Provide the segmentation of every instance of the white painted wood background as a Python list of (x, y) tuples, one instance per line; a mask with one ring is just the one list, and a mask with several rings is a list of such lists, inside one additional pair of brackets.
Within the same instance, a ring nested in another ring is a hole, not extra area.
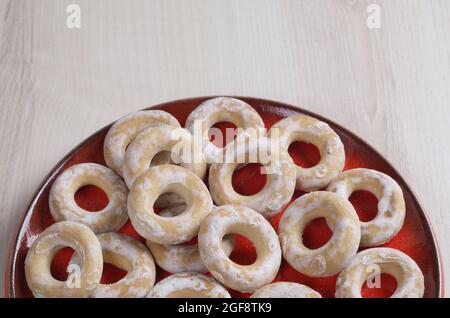
[[(446, 0), (326, 0), (294, 1), (256, 0), (252, 1), (122, 0), (0, 0), (0, 264), (2, 269), (15, 230), (36, 187), (63, 155), (96, 130), (127, 113), (156, 103), (200, 95), (233, 94), (267, 98), (298, 105), (330, 118), (359, 135), (383, 154), (404, 176), (418, 196), (432, 220), (442, 249), (444, 265), (447, 270), (446, 289), (450, 290), (450, 145), (450, 1)], [(381, 7), (381, 29), (369, 29), (366, 24), (366, 8), (373, 2)], [(81, 29), (68, 29), (66, 8), (71, 2), (81, 5)]]

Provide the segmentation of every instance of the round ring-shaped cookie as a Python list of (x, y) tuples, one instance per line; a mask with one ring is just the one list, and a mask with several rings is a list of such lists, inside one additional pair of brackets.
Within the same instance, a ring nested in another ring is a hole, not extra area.
[[(100, 282), (103, 268), (103, 262), (101, 245), (93, 232), (86, 226), (80, 223), (68, 221), (62, 221), (52, 225), (45, 230), (35, 239), (28, 252), (25, 261), (25, 274), (27, 283), (34, 296), (38, 298), (64, 298), (69, 297), (80, 298), (89, 297)], [(50, 270), (52, 261), (57, 252), (65, 247), (71, 247), (80, 257), (83, 261), (82, 264), (68, 267), (68, 277), (67, 281), (62, 281), (55, 279), (52, 275)]]
[(186, 129), (164, 125), (164, 126), (151, 127), (138, 134), (128, 147), (122, 168), (123, 176), (128, 187), (131, 187), (133, 183), (143, 172), (149, 168), (154, 157), (158, 154), (165, 151), (170, 151), (175, 162), (181, 163), (181, 166), (191, 171), (197, 175), (202, 179), (206, 171), (206, 163), (200, 147), (196, 147), (191, 134)]
[[(268, 221), (258, 213), (245, 206), (240, 206), (226, 205), (215, 208), (204, 220), (201, 225), (198, 237), (198, 243), (201, 257), (206, 267), (215, 278), (226, 286), (242, 292), (253, 292), (259, 288), (269, 283), (275, 278), (281, 263), (281, 251), (279, 242), (275, 231)], [(256, 249), (257, 257), (256, 261), (252, 264), (248, 265), (241, 265), (234, 262), (228, 257), (222, 245), (223, 237), (229, 234), (239, 234), (244, 236), (251, 240)]]
[[(292, 160), (287, 151), (277, 145), (273, 145), (270, 139), (266, 138), (249, 139), (238, 137), (232, 148), (227, 148), (227, 161), (223, 163), (216, 163), (211, 165), (209, 172), (209, 188), (214, 202), (218, 205), (224, 205), (229, 204), (246, 206), (260, 213), (267, 218), (272, 216), (279, 212), (290, 200), (295, 190), (295, 168)], [(232, 184), (232, 177), (234, 172), (241, 163), (258, 163), (262, 165), (262, 173), (267, 174), (267, 180), (265, 186), (258, 193), (248, 196), (242, 195), (236, 192)]]
[[(127, 272), (126, 276), (114, 283), (110, 284), (99, 284), (94, 290), (91, 296), (95, 298), (142, 298), (146, 296), (153, 285), (154, 285), (156, 272), (155, 265), (151, 254), (147, 248), (139, 241), (127, 235), (113, 232), (96, 235), (102, 247), (103, 261), (105, 263), (111, 264)], [(72, 258), (71, 263), (79, 264), (79, 255), (75, 254)]]
[(343, 271), (339, 274), (336, 286), (336, 298), (362, 298), (361, 293), (361, 289), (364, 283), (370, 278), (374, 278), (374, 275), (388, 274), (394, 277), (397, 282), (397, 287), (391, 298), (419, 298), (423, 297), (424, 291), (424, 278), (422, 272), (418, 266), (409, 256), (398, 250), (390, 248), (371, 248), (358, 253), (350, 265)]
[[(252, 133), (261, 133), (264, 128), (264, 122), (258, 113), (248, 104), (238, 99), (227, 97), (218, 97), (213, 99), (207, 100), (201, 104), (191, 112), (186, 121), (185, 127), (197, 138), (197, 136), (202, 139), (203, 151), (208, 164), (220, 161), (223, 156), (223, 149), (216, 146), (210, 141), (209, 130), (216, 124), (220, 122), (230, 122), (237, 126), (241, 132), (248, 132), (251, 130), (256, 130)], [(234, 138), (235, 132), (232, 133)]]
[(296, 189), (309, 192), (310, 191), (318, 190), (326, 186), (343, 171), (345, 160), (345, 153), (344, 146), (336, 132), (326, 123), (309, 116), (303, 115), (296, 115), (281, 120), (271, 127), (269, 133), (270, 137), (278, 140), (283, 148), (287, 150), (293, 142), (300, 141), (313, 144), (317, 147), (320, 153), (321, 157), (320, 161), (314, 166), (309, 168), (304, 168), (296, 164)]
[[(356, 254), (360, 243), (360, 228), (357, 214), (350, 202), (334, 193), (324, 192), (311, 192), (300, 197), (289, 206), (281, 218), (278, 229), (279, 236), (283, 252), (284, 257), (288, 263), (298, 271), (308, 276), (315, 277), (324, 277), (333, 275), (339, 272), (347, 266)], [(316, 249), (310, 249), (305, 246), (302, 239), (303, 231), (310, 221), (321, 217), (325, 218), (333, 231), (333, 235), (326, 244)]]
[[(128, 212), (133, 226), (140, 235), (147, 239), (160, 244), (179, 244), (188, 241), (197, 235), (201, 222), (211, 211), (213, 207), (213, 203), (211, 197), (207, 188), (199, 177), (187, 169), (174, 165), (159, 165), (146, 170), (132, 185), (128, 198)], [(163, 217), (156, 214), (153, 207), (156, 200), (160, 195), (168, 192), (173, 192), (179, 194), (186, 201), (186, 208), (184, 212), (174, 217)]]
[(329, 185), (328, 190), (336, 193), (347, 200), (354, 191), (363, 190), (371, 193), (378, 198), (378, 212), (374, 219), (367, 222), (360, 222), (361, 226), (361, 241), (360, 245), (364, 247), (371, 247), (383, 244), (391, 240), (402, 228), (405, 216), (405, 203), (402, 190), (395, 180), (383, 173), (369, 169), (360, 168), (345, 171), (339, 176)]
[(180, 127), (178, 120), (170, 114), (161, 110), (148, 110), (146, 111), (139, 111), (131, 113), (120, 119), (112, 125), (105, 137), (103, 151), (106, 164), (118, 174), (122, 176), (122, 166), (124, 159), (126, 150), (129, 144), (139, 133), (145, 129), (153, 126), (166, 125), (177, 127)]
[[(104, 166), (93, 163), (83, 163), (72, 166), (59, 175), (52, 186), (49, 197), (49, 204), (52, 217), (57, 221), (67, 220), (82, 223), (86, 225), (96, 233), (115, 231), (119, 230), (126, 222), (128, 218), (126, 205), (127, 201), (128, 190), (122, 179), (110, 169)], [(99, 211), (94, 213), (83, 209), (76, 203), (74, 196), (79, 189), (88, 185), (95, 185), (104, 191), (108, 197), (109, 201), (106, 207)]]

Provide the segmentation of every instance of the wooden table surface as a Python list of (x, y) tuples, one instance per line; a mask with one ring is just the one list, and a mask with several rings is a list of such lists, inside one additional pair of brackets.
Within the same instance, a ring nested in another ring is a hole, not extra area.
[[(446, 278), (446, 290), (450, 289), (450, 59), (450, 0), (391, 0), (229, 1), (59, 0), (0, 0), (0, 269), (3, 265), (19, 222), (38, 184), (60, 158), (90, 134), (128, 112), (161, 102), (201, 95), (243, 95), (272, 99), (300, 106), (327, 117), (356, 133), (383, 154), (400, 172), (415, 191), (432, 221), (441, 247)], [(67, 28), (67, 5), (77, 3), (81, 9), (81, 28)], [(380, 28), (372, 28), (374, 19), (380, 8)]]

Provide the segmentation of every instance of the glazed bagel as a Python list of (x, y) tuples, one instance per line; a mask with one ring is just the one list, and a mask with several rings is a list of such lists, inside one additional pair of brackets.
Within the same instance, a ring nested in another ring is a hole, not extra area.
[(378, 246), (391, 240), (402, 228), (405, 216), (405, 203), (402, 190), (400, 187), (392, 178), (385, 174), (374, 170), (359, 168), (345, 171), (329, 185), (328, 191), (335, 192), (343, 198), (348, 199), (354, 191), (361, 190), (367, 191), (376, 196), (378, 200), (378, 212), (374, 219), (368, 222), (361, 222), (361, 246), (366, 247)]
[[(350, 202), (334, 193), (328, 192), (311, 192), (300, 197), (289, 206), (281, 218), (278, 229), (279, 235), (284, 257), (289, 264), (298, 271), (308, 276), (315, 277), (324, 277), (333, 275), (339, 272), (347, 266), (356, 254), (360, 243), (360, 227), (357, 214)], [(303, 231), (308, 223), (313, 220), (321, 217), (325, 218), (333, 232), (331, 239), (324, 245), (319, 248), (311, 250), (304, 245), (302, 239)]]
[(301, 284), (289, 282), (277, 282), (265, 286), (257, 290), (250, 298), (322, 298), (320, 294), (314, 290), (307, 286)]
[[(135, 239), (125, 234), (112, 232), (96, 235), (102, 247), (103, 262), (111, 264), (127, 272), (126, 276), (114, 283), (110, 284), (99, 284), (94, 290), (91, 297), (98, 298), (141, 298), (146, 296), (150, 289), (154, 284), (156, 271), (154, 262), (152, 256), (146, 247), (141, 243)], [(79, 264), (79, 257), (76, 253), (70, 263)]]
[(390, 248), (371, 248), (358, 253), (350, 265), (343, 271), (339, 274), (336, 286), (336, 298), (362, 298), (361, 293), (361, 288), (366, 281), (375, 274), (380, 274), (385, 273), (393, 276), (397, 282), (397, 287), (391, 298), (419, 298), (423, 297), (424, 291), (424, 278), (422, 272), (416, 263), (410, 257), (398, 250)]
[(296, 165), (296, 189), (309, 192), (310, 191), (318, 190), (326, 186), (343, 171), (345, 160), (345, 153), (344, 146), (340, 138), (332, 128), (326, 123), (305, 115), (297, 115), (282, 119), (273, 126), (269, 132), (270, 137), (278, 139), (282, 147), (287, 150), (293, 142), (300, 141), (312, 144), (318, 148), (321, 158), (318, 164), (310, 168), (306, 168)]
[(230, 122), (237, 126), (242, 131), (247, 131), (253, 129), (261, 133), (264, 127), (264, 122), (258, 113), (248, 104), (238, 99), (226, 97), (220, 97), (208, 100), (201, 104), (191, 112), (186, 121), (185, 127), (197, 138), (198, 135), (202, 139), (203, 151), (208, 164), (216, 162), (222, 162), (223, 154), (223, 149), (216, 146), (210, 142), (208, 133), (211, 127), (220, 122)]
[[(34, 296), (38, 298), (89, 297), (100, 282), (103, 268), (102, 250), (100, 244), (94, 233), (86, 226), (80, 223), (68, 221), (63, 221), (52, 225), (45, 230), (36, 238), (28, 251), (25, 261), (25, 274), (27, 283)], [(54, 278), (50, 270), (52, 261), (57, 252), (66, 247), (71, 247), (80, 257), (83, 261), (78, 268), (80, 270), (71, 272), (69, 266), (69, 277), (67, 281), (60, 281)]]
[(164, 125), (165, 126), (150, 127), (138, 134), (134, 140), (130, 143), (126, 152), (122, 168), (124, 180), (130, 189), (135, 180), (149, 167), (152, 160), (156, 155), (164, 151), (172, 152), (173, 156), (177, 161), (181, 161), (181, 166), (193, 172), (202, 179), (206, 171), (206, 163), (200, 147), (195, 147), (194, 141), (191, 134), (183, 128)]
[(103, 151), (106, 164), (118, 174), (122, 176), (122, 166), (124, 159), (126, 150), (129, 144), (140, 132), (149, 127), (163, 125), (163, 124), (176, 127), (180, 127), (178, 120), (173, 116), (165, 111), (157, 110), (149, 110), (145, 111), (139, 111), (131, 113), (115, 122), (111, 127), (105, 137)]
[[(122, 179), (110, 169), (104, 166), (93, 163), (83, 163), (72, 166), (59, 175), (52, 186), (49, 197), (50, 212), (55, 221), (60, 221), (67, 220), (81, 223), (86, 225), (96, 233), (100, 233), (113, 231), (117, 231), (125, 224), (128, 219), (126, 204), (128, 190)], [(106, 207), (99, 211), (94, 213), (90, 212), (79, 207), (74, 198), (76, 192), (85, 185), (95, 185), (104, 191), (108, 197), (109, 201)]]
[[(198, 242), (200, 254), (204, 264), (209, 271), (215, 278), (226, 286), (242, 292), (252, 292), (261, 287), (269, 283), (275, 278), (281, 263), (281, 251), (279, 242), (275, 231), (268, 221), (262, 216), (249, 208), (242, 206), (225, 205), (216, 208), (205, 218), (201, 224), (198, 236)], [(222, 241), (223, 237), (228, 234), (240, 234), (250, 239), (255, 247), (257, 254), (257, 259), (252, 265), (240, 265), (230, 260), (223, 248)]]
[(152, 288), (146, 298), (232, 298), (225, 288), (213, 279), (207, 276), (196, 273), (186, 272), (172, 275), (162, 280)]
[[(229, 204), (246, 206), (260, 213), (267, 218), (272, 216), (279, 212), (290, 200), (295, 190), (295, 168), (292, 160), (286, 150), (275, 145), (271, 145), (271, 141), (267, 138), (248, 139), (243, 137), (238, 137), (235, 143), (226, 149), (227, 162), (212, 164), (209, 171), (209, 188), (214, 202), (218, 205), (224, 205)], [(232, 183), (232, 177), (234, 172), (241, 163), (257, 162), (264, 167), (267, 178), (266, 184), (262, 190), (253, 195), (247, 196), (237, 193), (234, 189)]]
[[(173, 274), (183, 272), (193, 272), (204, 273), (208, 272), (207, 268), (204, 265), (199, 253), (198, 244), (188, 245), (163, 245), (147, 240), (146, 243), (152, 254), (158, 266), (168, 272)], [(228, 236), (223, 239), (222, 247), (228, 257), (233, 250), (234, 244), (234, 240), (232, 236)]]
[[(210, 213), (213, 207), (213, 203), (207, 188), (200, 178), (190, 171), (184, 168), (174, 165), (159, 165), (146, 170), (132, 185), (128, 198), (128, 212), (133, 226), (140, 235), (147, 239), (160, 244), (177, 244), (185, 242), (197, 235), (200, 224), (204, 217)], [(182, 213), (173, 217), (163, 217), (156, 214), (153, 208), (154, 203), (158, 197), (167, 192), (173, 192), (181, 195), (186, 202), (186, 210)]]

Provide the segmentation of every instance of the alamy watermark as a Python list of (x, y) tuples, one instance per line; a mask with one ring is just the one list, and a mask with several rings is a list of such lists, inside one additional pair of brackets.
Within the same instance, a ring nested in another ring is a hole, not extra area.
[(71, 289), (77, 288), (81, 288), (81, 269), (79, 265), (75, 264), (69, 264), (67, 268), (68, 277), (66, 281), (66, 286)]
[(366, 23), (368, 28), (371, 29), (380, 29), (381, 27), (381, 7), (377, 4), (371, 4), (367, 7), (366, 11), (367, 15)]
[[(171, 150), (171, 158), (174, 163), (200, 163), (204, 161), (203, 152), (207, 147), (209, 152), (215, 153), (213, 161), (207, 160), (207, 164), (220, 163), (233, 163), (237, 164), (254, 163), (258, 163), (262, 165), (261, 170), (261, 174), (280, 174), (280, 151), (279, 130), (273, 127), (270, 132), (270, 137), (267, 137), (267, 130), (264, 128), (249, 128), (245, 129), (239, 128), (228, 128), (223, 131), (214, 127), (206, 131), (203, 128), (203, 120), (196, 120), (193, 126), (193, 130), (192, 134), (183, 128), (174, 128), (171, 132), (170, 140), (177, 141)], [(211, 143), (211, 139), (216, 140), (216, 146)]]
[(66, 11), (68, 15), (66, 19), (66, 24), (67, 28), (72, 29), (80, 29), (81, 27), (81, 9), (80, 5), (76, 4), (71, 4), (67, 6)]

